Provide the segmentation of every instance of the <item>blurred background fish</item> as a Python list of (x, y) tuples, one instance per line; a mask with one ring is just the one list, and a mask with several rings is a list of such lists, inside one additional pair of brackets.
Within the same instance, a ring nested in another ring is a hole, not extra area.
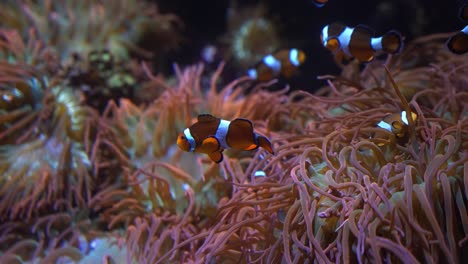
[(266, 56), (252, 68), (248, 71), (248, 75), (252, 78), (259, 81), (267, 81), (271, 80), (280, 76), (287, 78), (291, 78), (298, 70), (299, 66), (304, 63), (306, 57), (305, 53), (301, 50), (296, 49), (284, 49), (273, 53)]
[(312, 2), (318, 7), (322, 7), (329, 1), (327, 0), (313, 0)]
[[(399, 113), (390, 114), (384, 117), (377, 125), (377, 126), (390, 132), (394, 133), (397, 138), (402, 138), (406, 136), (408, 123), (409, 123), (406, 115), (406, 111), (401, 111), (403, 112)], [(417, 114), (413, 112), (411, 112), (411, 117), (413, 120), (413, 122), (415, 122), (417, 118)]]

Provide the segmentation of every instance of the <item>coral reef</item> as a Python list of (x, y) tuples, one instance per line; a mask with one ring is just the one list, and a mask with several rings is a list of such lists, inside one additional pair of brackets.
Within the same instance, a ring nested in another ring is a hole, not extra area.
[[(180, 39), (180, 20), (175, 15), (158, 13), (156, 7), (140, 1), (133, 5), (126, 1), (25, 1), (3, 2), (0, 34), (0, 263), (374, 263), (465, 263), (468, 259), (468, 64), (467, 55), (451, 54), (443, 45), (450, 34), (428, 35), (408, 43), (401, 54), (375, 60), (363, 66), (353, 61), (343, 67), (339, 75), (319, 76), (327, 84), (316, 91), (292, 89), (269, 90), (276, 81), (258, 83), (246, 76), (227, 81), (221, 77), (225, 66), (223, 62), (211, 73), (201, 63), (185, 67), (174, 65), (174, 77), (165, 77), (156, 70), (158, 62), (152, 55), (174, 48)], [(276, 154), (272, 155), (261, 149), (253, 152), (226, 150), (221, 164), (212, 163), (206, 156), (182, 151), (176, 145), (176, 136), (204, 112), (230, 120), (241, 116), (252, 121), (258, 133), (271, 138)], [(390, 115), (402, 116), (405, 121), (391, 123), (389, 131), (376, 125)], [(158, 36), (153, 40), (165, 42), (153, 50), (148, 50), (149, 36)], [(116, 23), (105, 23), (112, 14), (118, 14)]]

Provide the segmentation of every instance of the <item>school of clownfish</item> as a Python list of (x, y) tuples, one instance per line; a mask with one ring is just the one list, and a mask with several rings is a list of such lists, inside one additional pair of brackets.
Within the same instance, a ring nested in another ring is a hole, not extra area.
[[(254, 150), (260, 147), (274, 155), (273, 147), (269, 139), (254, 132), (253, 123), (249, 119), (240, 118), (230, 121), (221, 119), (208, 114), (203, 114), (198, 116), (197, 122), (179, 134), (177, 144), (182, 151), (203, 153), (208, 155), (211, 160), (219, 164), (223, 159), (223, 150), (231, 148), (241, 150)], [(320, 36), (322, 45), (333, 53), (336, 63), (340, 64), (354, 59), (361, 63), (366, 63), (372, 61), (378, 53), (395, 54), (399, 53), (403, 47), (403, 37), (398, 31), (392, 30), (379, 37), (374, 37), (373, 30), (366, 26), (360, 25), (353, 28), (337, 22), (324, 26)], [(303, 51), (294, 48), (280, 50), (266, 56), (246, 73), (255, 81), (268, 81), (278, 77), (289, 78), (296, 74), (300, 66), (304, 63), (306, 56)], [(393, 133), (397, 139), (405, 138), (408, 127), (408, 123), (406, 111), (400, 113), (388, 114), (376, 126)], [(455, 54), (463, 54), (468, 52), (468, 25), (447, 40), (446, 45), (448, 49)], [(468, 1), (460, 9), (459, 18), (468, 23)], [(314, 0), (313, 3), (318, 7), (323, 7), (329, 0)], [(412, 112), (408, 115), (414, 122), (418, 116)]]

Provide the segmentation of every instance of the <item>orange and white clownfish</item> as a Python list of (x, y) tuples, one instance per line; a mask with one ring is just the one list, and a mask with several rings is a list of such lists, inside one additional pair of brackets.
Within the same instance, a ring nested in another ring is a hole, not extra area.
[[(406, 111), (402, 111), (401, 113), (390, 114), (384, 117), (383, 120), (378, 123), (377, 126), (388, 131), (393, 133), (396, 137), (397, 138), (403, 138), (406, 136), (408, 124), (408, 120), (406, 115)], [(413, 121), (416, 121), (417, 117), (417, 113), (411, 112), (411, 117)]]
[(259, 146), (267, 150), (269, 153), (274, 154), (272, 145), (266, 137), (259, 135), (254, 132), (253, 125), (251, 121), (247, 119), (239, 118), (229, 121), (218, 118), (208, 114), (203, 114), (198, 116), (198, 121), (191, 126), (180, 133), (177, 139), (177, 144), (181, 150), (192, 152), (207, 153), (211, 160), (219, 164), (223, 159), (223, 150), (230, 148), (241, 150), (253, 150), (258, 148)]
[(321, 41), (324, 47), (325, 47), (334, 53), (335, 59), (338, 63), (341, 63), (343, 59), (349, 60), (355, 58), (360, 62), (369, 62), (373, 60), (376, 53), (381, 51), (392, 54), (398, 53), (403, 48), (403, 39), (400, 33), (394, 30), (388, 32), (382, 36), (378, 37), (373, 37), (373, 31), (365, 26), (357, 26), (354, 28), (348, 27), (340, 22), (336, 22), (324, 27), (321, 34)]
[(322, 7), (329, 1), (327, 0), (313, 0), (312, 2), (318, 7)]
[(268, 81), (280, 76), (287, 78), (291, 78), (293, 74), (297, 72), (299, 66), (305, 62), (306, 56), (304, 52), (300, 50), (294, 48), (292, 49), (280, 50), (264, 57), (263, 59), (252, 68), (248, 70), (248, 75), (252, 78), (259, 81)]
[[(467, 52), (468, 52), (468, 25), (467, 25), (460, 31), (451, 36), (447, 41), (446, 44), (447, 47), (452, 53), (461, 55)], [(462, 21), (467, 22), (468, 20), (468, 1), (461, 6), (459, 13), (459, 17)]]
[(447, 47), (452, 53), (457, 54), (463, 54), (467, 52), (468, 52), (468, 25), (467, 25), (460, 31), (456, 33), (447, 40), (446, 45)]

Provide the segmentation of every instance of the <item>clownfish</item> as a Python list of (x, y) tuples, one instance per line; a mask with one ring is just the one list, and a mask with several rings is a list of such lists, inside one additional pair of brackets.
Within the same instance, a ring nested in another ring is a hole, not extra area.
[[(447, 41), (446, 44), (447, 47), (452, 53), (461, 55), (467, 52), (468, 52), (468, 25), (467, 25), (460, 31), (451, 36)], [(459, 18), (463, 21), (468, 21), (468, 3), (467, 1), (460, 9), (459, 14)]]
[(329, 1), (327, 0), (313, 0), (312, 2), (318, 7), (322, 7)]
[(218, 118), (208, 114), (203, 114), (198, 116), (198, 121), (191, 126), (180, 133), (177, 139), (177, 144), (183, 151), (204, 153), (208, 155), (213, 162), (220, 163), (223, 159), (223, 150), (230, 148), (241, 150), (253, 150), (259, 147), (266, 149), (269, 153), (274, 154), (272, 145), (266, 137), (259, 135), (254, 132), (253, 125), (251, 121), (247, 119), (239, 118), (229, 121)]
[(376, 53), (381, 51), (392, 54), (397, 53), (403, 48), (403, 39), (400, 33), (394, 30), (392, 30), (380, 37), (373, 37), (373, 31), (365, 26), (357, 26), (354, 28), (348, 27), (340, 23), (336, 22), (324, 27), (321, 34), (321, 41), (324, 47), (331, 51), (335, 54), (335, 60), (339, 63), (341, 63), (343, 59), (349, 60), (355, 58), (360, 62), (369, 62), (373, 60)]
[(299, 66), (304, 63), (306, 57), (304, 52), (300, 50), (296, 49), (291, 49), (289, 50), (280, 50), (264, 57), (261, 61), (248, 71), (248, 75), (252, 78), (259, 81), (268, 81), (273, 79), (281, 75), (286, 78), (290, 78), (293, 74), (297, 72)]
[[(405, 137), (407, 132), (408, 122), (407, 116), (406, 115), (406, 111), (402, 111), (401, 113), (390, 114), (384, 117), (383, 120), (378, 123), (377, 126), (388, 131), (393, 133), (396, 137), (400, 139)], [(411, 117), (413, 121), (416, 121), (417, 117), (417, 113), (411, 112)]]
[(447, 47), (452, 53), (457, 54), (463, 54), (467, 52), (468, 52), (468, 25), (463, 28), (463, 29), (452, 36), (447, 40), (446, 45)]

